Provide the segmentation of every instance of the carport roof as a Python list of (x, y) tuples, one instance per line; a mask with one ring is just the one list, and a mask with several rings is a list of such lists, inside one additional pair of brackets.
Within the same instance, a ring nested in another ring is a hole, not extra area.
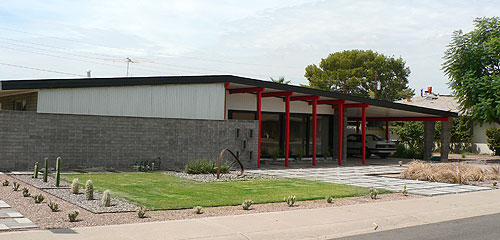
[[(265, 88), (264, 93), (285, 91), (290, 92), (294, 92), (294, 96), (320, 96), (322, 100), (346, 100), (346, 104), (355, 103), (369, 104), (371, 106), (367, 110), (367, 117), (371, 120), (394, 118), (418, 120), (420, 118), (458, 117), (457, 113), (453, 112), (398, 103), (383, 100), (379, 100), (311, 88), (282, 84), (254, 79), (230, 75), (204, 75), (200, 76), (166, 76), (144, 77), (91, 78), (69, 79), (51, 79), (29, 80), (12, 80), (0, 81), (0, 93), (3, 91), (48, 89), (59, 88), (109, 87), (124, 86), (155, 85), (178, 84), (222, 83), (230, 83), (229, 89), (236, 89), (254, 87), (258, 87)], [(361, 110), (358, 108), (349, 108), (346, 114), (350, 117), (356, 118), (361, 116)]]

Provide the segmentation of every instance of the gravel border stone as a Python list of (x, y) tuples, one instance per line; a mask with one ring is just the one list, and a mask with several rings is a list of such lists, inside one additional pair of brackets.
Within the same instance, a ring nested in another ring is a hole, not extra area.
[(231, 171), (225, 174), (221, 174), (220, 179), (216, 179), (216, 174), (188, 174), (184, 172), (167, 171), (163, 173), (166, 174), (183, 178), (203, 182), (213, 182), (236, 181), (258, 180), (263, 179), (276, 179), (279, 177), (267, 175), (245, 172), (244, 171), (244, 175), (239, 175), (242, 173), (239, 171)]
[(32, 175), (22, 174), (10, 174), (12, 177), (34, 186), (40, 189), (68, 189), (70, 188), (70, 184), (66, 182), (61, 180), (60, 183), (60, 187), (56, 187), (55, 184), (55, 180), (52, 176), (48, 176), (47, 182), (43, 182), (43, 174), (41, 175), (39, 174), (38, 178), (33, 178)]

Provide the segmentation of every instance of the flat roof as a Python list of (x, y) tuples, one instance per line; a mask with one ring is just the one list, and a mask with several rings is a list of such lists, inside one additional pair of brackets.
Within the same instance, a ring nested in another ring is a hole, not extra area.
[[(456, 112), (447, 111), (405, 104), (397, 103), (389, 101), (373, 99), (323, 90), (284, 84), (230, 75), (202, 75), (200, 76), (163, 76), (141, 77), (124, 77), (102, 78), (55, 79), (23, 80), (6, 80), (0, 81), (0, 91), (17, 90), (27, 90), (44, 89), (67, 88), (108, 87), (151, 85), (184, 84), (223, 83), (230, 83), (230, 89), (235, 89), (253, 87), (260, 87), (265, 88), (265, 92), (272, 92), (283, 91), (294, 92), (295, 96), (320, 96), (322, 100), (345, 100), (349, 103), (356, 103), (369, 104), (370, 113), (376, 111), (382, 114), (368, 114), (369, 117), (398, 117), (459, 117)], [(355, 116), (360, 115), (360, 109), (349, 109)], [(419, 114), (411, 116), (402, 112), (410, 112)]]

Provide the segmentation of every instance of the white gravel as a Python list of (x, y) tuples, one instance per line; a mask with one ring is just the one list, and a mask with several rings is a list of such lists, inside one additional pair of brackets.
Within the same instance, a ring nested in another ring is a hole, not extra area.
[(202, 182), (206, 182), (229, 181), (243, 181), (247, 180), (268, 179), (274, 179), (278, 178), (274, 176), (265, 175), (250, 173), (244, 173), (244, 175), (239, 175), (242, 173), (239, 171), (231, 171), (228, 173), (221, 175), (219, 179), (216, 178), (216, 174), (188, 174), (184, 172), (167, 171), (164, 173), (170, 175), (184, 178)]

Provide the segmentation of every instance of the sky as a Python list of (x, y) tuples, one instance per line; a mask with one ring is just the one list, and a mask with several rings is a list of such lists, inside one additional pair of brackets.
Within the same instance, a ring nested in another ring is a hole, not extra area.
[(379, 0), (355, 1), (253, 0), (249, 1), (213, 0), (152, 1), (148, 0), (47, 0), (43, 1), (25, 0), (2, 0), (0, 7), (0, 80), (62, 78), (84, 77), (90, 69), (92, 77), (127, 76), (127, 58), (133, 61), (129, 65), (129, 76), (156, 76), (228, 74), (266, 80), (283, 76), (295, 85), (308, 84), (303, 75), (305, 67), (311, 64), (317, 64), (331, 53), (350, 49), (373, 50), (384, 55), (403, 58), (411, 71), (409, 78), (410, 87), (418, 91), (432, 85), (434, 93), (449, 94), (448, 79), (441, 69), (444, 52), (453, 32), (460, 29), (467, 32), (473, 29), (472, 21), (478, 17), (498, 16), (500, 12), (500, 0), (402, 1)]

